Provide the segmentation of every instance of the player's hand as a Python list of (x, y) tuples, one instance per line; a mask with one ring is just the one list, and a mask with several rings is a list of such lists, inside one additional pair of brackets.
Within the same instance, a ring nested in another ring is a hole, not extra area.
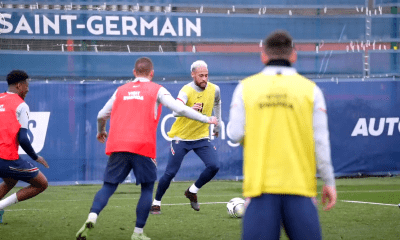
[(106, 139), (108, 135), (106, 131), (102, 131), (102, 132), (97, 133), (97, 140), (102, 143), (105, 143)]
[[(326, 207), (323, 208), (324, 211), (328, 211), (335, 206), (337, 199), (337, 195), (336, 188), (332, 186), (325, 186), (324, 184), (322, 192), (322, 205)], [(328, 199), (328, 203), (327, 201)]]
[(249, 204), (250, 204), (251, 198), (250, 197), (246, 197), (245, 200), (244, 206), (246, 210)]
[(208, 122), (206, 123), (211, 124), (215, 124), (213, 125), (218, 126), (218, 119), (214, 116), (208, 118)]
[(197, 111), (201, 112), (202, 108), (202, 104), (200, 103), (196, 103), (192, 106), (192, 110), (193, 109)]
[(49, 166), (46, 161), (42, 156), (39, 156), (36, 161), (43, 165), (45, 166), (43, 167), (49, 168)]

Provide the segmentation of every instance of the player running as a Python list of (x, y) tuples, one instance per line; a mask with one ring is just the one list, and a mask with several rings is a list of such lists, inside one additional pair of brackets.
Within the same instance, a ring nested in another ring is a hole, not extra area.
[[(151, 210), (151, 214), (160, 214), (161, 200), (180, 167), (184, 157), (189, 151), (193, 150), (205, 164), (206, 168), (200, 175), (197, 181), (193, 184), (185, 191), (184, 195), (190, 200), (191, 206), (194, 210), (199, 211), (200, 207), (197, 200), (197, 192), (216, 175), (219, 169), (219, 162), (217, 157), (216, 148), (210, 143), (209, 134), (209, 124), (197, 122), (182, 116), (174, 112), (173, 114), (178, 117), (174, 123), (168, 135), (172, 140), (168, 163), (164, 175), (160, 178), (155, 198)], [(176, 101), (183, 105), (189, 106), (207, 116), (211, 116), (213, 110), (219, 122), (221, 121), (221, 105), (220, 88), (215, 84), (208, 82), (208, 69), (207, 64), (203, 61), (199, 60), (194, 62), (191, 66), (191, 74), (193, 81), (182, 88), (179, 93)], [(213, 134), (218, 138), (219, 131), (219, 127), (214, 127)]]
[(34, 197), (42, 192), (47, 188), (48, 184), (47, 180), (43, 173), (31, 163), (25, 160), (21, 159), (18, 153), (19, 144), (31, 159), (43, 164), (46, 168), (50, 168), (43, 157), (37, 155), (31, 145), (28, 135), (29, 107), (24, 100), (29, 90), (29, 77), (24, 71), (18, 70), (13, 70), (7, 75), (8, 91), (0, 94), (0, 178), (4, 179), (0, 186), (0, 200), (16, 185), (19, 180), (29, 183), (30, 185), (24, 188), (4, 199), (0, 201), (0, 224), (3, 221), (4, 209), (11, 205)]
[[(86, 240), (90, 231), (94, 226), (98, 216), (107, 204), (108, 200), (132, 170), (136, 178), (136, 184), (141, 186), (141, 195), (136, 208), (136, 224), (131, 240), (145, 240), (150, 239), (143, 232), (151, 206), (154, 183), (157, 179), (156, 172), (156, 132), (161, 112), (161, 104), (180, 114), (206, 124), (218, 124), (216, 118), (203, 115), (177, 102), (165, 88), (151, 81), (154, 75), (153, 64), (149, 58), (140, 58), (136, 61), (134, 70), (135, 80), (119, 87), (98, 114), (98, 130), (97, 139), (103, 144), (108, 136), (106, 147), (106, 154), (110, 155), (104, 175), (104, 184), (95, 196), (88, 218), (76, 235), (76, 240)], [(106, 131), (106, 122), (111, 117), (109, 135)]]

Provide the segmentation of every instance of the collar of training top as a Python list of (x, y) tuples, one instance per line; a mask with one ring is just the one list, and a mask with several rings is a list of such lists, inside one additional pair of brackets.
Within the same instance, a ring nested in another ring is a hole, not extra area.
[(283, 59), (277, 59), (275, 60), (271, 60), (265, 65), (268, 66), (284, 66), (291, 67), (291, 63), (287, 60)]
[(135, 78), (133, 82), (150, 82), (150, 80), (146, 78), (142, 77), (138, 77), (136, 78)]
[(268, 75), (293, 75), (297, 73), (296, 69), (292, 67), (271, 65), (270, 66), (266, 66), (262, 71), (263, 74)]

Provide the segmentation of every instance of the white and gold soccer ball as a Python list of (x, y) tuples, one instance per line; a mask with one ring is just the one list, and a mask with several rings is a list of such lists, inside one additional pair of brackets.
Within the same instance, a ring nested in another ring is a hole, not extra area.
[(237, 197), (230, 200), (227, 204), (227, 209), (228, 215), (229, 215), (234, 218), (239, 218), (243, 217), (245, 209), (245, 200), (241, 198)]

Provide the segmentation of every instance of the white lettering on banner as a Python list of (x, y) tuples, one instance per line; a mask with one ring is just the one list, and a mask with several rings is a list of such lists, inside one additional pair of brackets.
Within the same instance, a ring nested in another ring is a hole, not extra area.
[(13, 28), (13, 27), (12, 23), (8, 22), (5, 20), (6, 18), (11, 19), (11, 14), (5, 14), (7, 13), (3, 14), (2, 13), (2, 17), (0, 17), (0, 25), (3, 25), (0, 29), (1, 34), (4, 34), (12, 32)]
[(95, 24), (95, 30), (92, 26), (92, 22), (96, 20), (101, 21), (102, 19), (102, 17), (100, 16), (92, 16), (88, 19), (87, 23), (87, 27), (90, 33), (91, 33), (95, 35), (99, 35), (103, 33), (103, 25), (101, 24)]
[(123, 100), (133, 100), (131, 99), (143, 100), (143, 96), (140, 96), (140, 91), (131, 91), (133, 92), (128, 92), (128, 96), (125, 96), (124, 95)]
[(54, 15), (54, 21), (53, 23), (50, 19), (43, 15), (43, 22), (44, 34), (48, 34), (49, 32), (49, 27), (51, 27), (55, 32), (55, 34), (60, 34), (59, 21), (59, 15)]
[(160, 36), (164, 36), (167, 33), (171, 34), (173, 36), (177, 36), (177, 35), (169, 19), (170, 18), (167, 18), (165, 23), (160, 33)]
[[(137, 26), (137, 20), (133, 17), (129, 17), (123, 16), (122, 19), (122, 29), (123, 35), (127, 35), (128, 29), (134, 35), (138, 35), (137, 31), (135, 29)], [(132, 23), (132, 25), (127, 25), (128, 21)]]
[[(166, 129), (166, 123), (170, 118), (174, 119), (176, 118), (172, 115), (174, 114), (168, 114), (162, 119), (161, 124), (161, 133), (165, 140), (170, 141), (172, 141), (172, 137), (171, 139), (167, 134)], [(222, 120), (219, 124), (220, 124), (220, 136), (221, 140), (225, 140), (226, 139), (225, 124)], [(233, 147), (237, 147), (241, 144), (239, 143), (232, 143), (229, 139), (227, 142), (229, 146)], [(210, 128), (210, 132), (213, 132), (213, 129), (214, 125), (211, 125)], [(216, 137), (212, 136), (211, 135), (211, 140), (212, 140)], [(229, 126), (229, 123), (228, 124)]]
[(67, 26), (67, 34), (72, 34), (72, 20), (77, 20), (77, 16), (75, 15), (62, 15), (61, 18), (61, 20), (66, 20)]
[(149, 23), (144, 19), (141, 16), (140, 21), (140, 32), (143, 37), (145, 34), (145, 29), (149, 29), (153, 28), (153, 36), (157, 36), (157, 32), (158, 28), (157, 22), (158, 18), (156, 18), (152, 21)]
[[(31, 112), (30, 115), (30, 119), (28, 123), (28, 128), (31, 134), (28, 134), (29, 137), (33, 148), (36, 153), (38, 153), (43, 149), (47, 132), (50, 115), (50, 112)], [(24, 150), (19, 146), (18, 153), (21, 154), (26, 154)]]
[(31, 34), (33, 33), (32, 30), (29, 25), (24, 15), (23, 14), (16, 28), (15, 33), (17, 33), (17, 34), (21, 31), (27, 31), (27, 33)]
[[(178, 18), (178, 34), (179, 36), (183, 36), (183, 18)], [(201, 33), (201, 28), (200, 31)]]
[(35, 15), (35, 34), (40, 34), (40, 15)]
[(121, 32), (118, 30), (112, 30), (115, 29), (118, 27), (117, 24), (112, 24), (111, 21), (118, 21), (119, 19), (119, 17), (117, 16), (106, 16), (106, 34), (109, 35), (121, 35)]
[[(360, 135), (365, 136), (379, 136), (383, 134), (387, 134), (385, 132), (385, 128), (386, 124), (388, 125), (387, 136), (392, 136), (394, 131), (395, 125), (397, 123), (399, 123), (399, 117), (392, 117), (390, 118), (380, 118), (379, 120), (379, 124), (377, 128), (375, 127), (376, 123), (376, 118), (370, 118), (369, 120), (369, 124), (367, 123), (367, 119), (365, 118), (359, 118), (359, 119), (355, 126), (351, 135), (353, 137)], [(398, 130), (400, 134), (400, 124), (398, 124)]]
[[(166, 18), (163, 20), (159, 17), (155, 17), (146, 20), (142, 17), (122, 16), (104, 16), (92, 15), (89, 17), (85, 14), (80, 15), (64, 14), (66, 15), (30, 14), (18, 14), (0, 13), (2, 17), (0, 17), (0, 30), (1, 34), (13, 33), (14, 34), (34, 34), (38, 35), (43, 34), (47, 35), (51, 34), (58, 35), (62, 34), (71, 35), (75, 34), (73, 29), (87, 29), (88, 33), (94, 35), (101, 35), (105, 33), (105, 35), (114, 36), (128, 35), (137, 36), (137, 35), (144, 36), (148, 35), (152, 36), (191, 37), (193, 33), (197, 37), (201, 37), (202, 33), (201, 24), (201, 18), (195, 18), (195, 23), (187, 18)], [(50, 27), (53, 31), (49, 32)], [(34, 26), (34, 31), (31, 30)], [(84, 20), (86, 17), (89, 19)]]
[(186, 36), (191, 36), (191, 30), (193, 30), (196, 34), (197, 37), (201, 36), (201, 23), (200, 18), (196, 18), (196, 25), (195, 25), (187, 19), (186, 20)]

